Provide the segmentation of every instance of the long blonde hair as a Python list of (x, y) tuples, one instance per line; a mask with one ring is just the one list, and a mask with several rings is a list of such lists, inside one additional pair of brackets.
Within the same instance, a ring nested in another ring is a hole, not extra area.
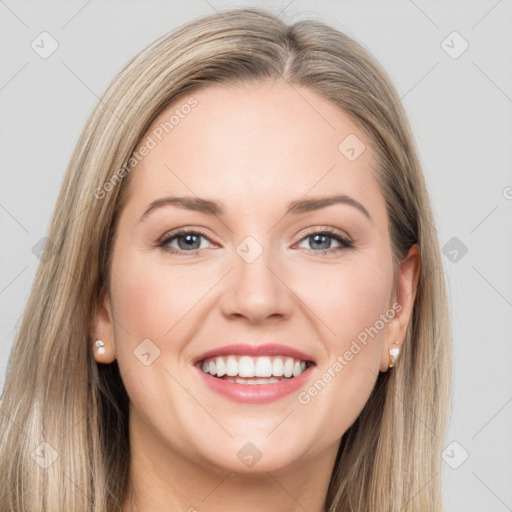
[(362, 413), (342, 438), (324, 506), (328, 512), (380, 512), (384, 511), (437, 512), (441, 510), (441, 453), (449, 400), (451, 357), (451, 329), (442, 262), (427, 190), (408, 122), (397, 94), (385, 72), (362, 47), (346, 35), (317, 20), (302, 20), (290, 25), (267, 10), (244, 7), (201, 17), (158, 39), (131, 60), (108, 87), (87, 122), (69, 163), (49, 231), (47, 254), (40, 263), (9, 361), (0, 407), (0, 511), (5, 512), (112, 512), (121, 510), (127, 492), (130, 457), (128, 427), (128, 399), (117, 364), (98, 365), (92, 354), (91, 330), (95, 304), (103, 292), (108, 292), (113, 237), (132, 174), (127, 163), (152, 121), (170, 103), (210, 84), (273, 80), (305, 86), (338, 105), (366, 132), (377, 158), (377, 178), (386, 201), (395, 269), (412, 244), (418, 243), (421, 254), (421, 268), (413, 312), (398, 364), (390, 372), (380, 373), (374, 389)]

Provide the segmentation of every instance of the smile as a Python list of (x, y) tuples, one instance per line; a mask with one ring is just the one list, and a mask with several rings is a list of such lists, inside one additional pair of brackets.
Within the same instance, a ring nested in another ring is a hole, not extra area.
[(295, 378), (302, 374), (308, 366), (307, 362), (303, 360), (280, 355), (274, 356), (267, 356), (253, 357), (245, 355), (229, 355), (226, 357), (219, 356), (205, 359), (200, 366), (204, 373), (223, 380), (240, 384), (259, 385), (277, 383), (287, 379)]
[(281, 344), (269, 343), (260, 345), (248, 344), (234, 344), (212, 349), (196, 357), (192, 362), (202, 381), (210, 391), (232, 401), (249, 404), (256, 404), (267, 403), (278, 400), (297, 392), (306, 385), (311, 376), (316, 364), (311, 356), (295, 348)]

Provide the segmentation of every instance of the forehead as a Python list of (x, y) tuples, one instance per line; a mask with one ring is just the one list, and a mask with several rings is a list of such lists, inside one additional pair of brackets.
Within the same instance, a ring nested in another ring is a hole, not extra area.
[(301, 85), (248, 83), (228, 86), (214, 85), (180, 98), (164, 109), (155, 119), (136, 150), (140, 153), (143, 145), (151, 148), (135, 167), (130, 185), (130, 201), (140, 209), (164, 195), (186, 195), (219, 199), (225, 205), (226, 215), (244, 213), (259, 210), (308, 196), (347, 194), (364, 203), (378, 215), (383, 213), (384, 203), (374, 174), (375, 161), (367, 138), (351, 117), (335, 104)]

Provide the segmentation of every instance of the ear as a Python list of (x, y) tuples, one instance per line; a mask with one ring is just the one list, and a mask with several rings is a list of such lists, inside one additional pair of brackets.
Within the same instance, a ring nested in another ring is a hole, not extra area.
[[(96, 305), (95, 309), (93, 325), (91, 331), (93, 347), (92, 348), (95, 360), (100, 363), (112, 363), (116, 358), (114, 339), (114, 324), (110, 301), (106, 292), (102, 292), (100, 299)], [(104, 343), (104, 354), (99, 354), (94, 344), (98, 340), (102, 340)]]
[(389, 350), (393, 348), (401, 348), (407, 332), (407, 328), (411, 319), (415, 300), (420, 271), (421, 261), (419, 248), (418, 244), (413, 244), (400, 265), (397, 287), (394, 296), (393, 305), (392, 309), (395, 311), (395, 315), (389, 323), (383, 348), (380, 371), (388, 371), (390, 360)]

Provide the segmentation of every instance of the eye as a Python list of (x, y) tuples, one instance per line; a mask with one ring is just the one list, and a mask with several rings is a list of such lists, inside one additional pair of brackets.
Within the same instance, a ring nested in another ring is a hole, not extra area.
[[(169, 253), (176, 254), (184, 253), (192, 255), (198, 254), (205, 247), (201, 245), (201, 238), (211, 242), (208, 236), (198, 230), (194, 230), (183, 228), (167, 234), (157, 242), (158, 247)], [(304, 241), (309, 242), (313, 248), (307, 250), (315, 254), (329, 254), (353, 247), (353, 243), (338, 232), (329, 228), (316, 231), (310, 231), (306, 236), (301, 239), (300, 244)], [(332, 244), (331, 240), (335, 240), (340, 246), (332, 248)]]
[[(343, 236), (337, 231), (328, 228), (317, 231), (312, 231), (300, 240), (308, 242), (314, 247), (309, 251), (316, 254), (325, 254), (337, 252), (353, 247), (353, 243)], [(332, 239), (336, 240), (341, 245), (331, 249), (331, 241)]]
[[(181, 253), (196, 254), (205, 247), (201, 247), (201, 238), (211, 241), (206, 235), (199, 231), (195, 231), (188, 229), (181, 229), (174, 232), (166, 234), (158, 243), (158, 247), (170, 253)], [(170, 245), (176, 241), (178, 247)]]

